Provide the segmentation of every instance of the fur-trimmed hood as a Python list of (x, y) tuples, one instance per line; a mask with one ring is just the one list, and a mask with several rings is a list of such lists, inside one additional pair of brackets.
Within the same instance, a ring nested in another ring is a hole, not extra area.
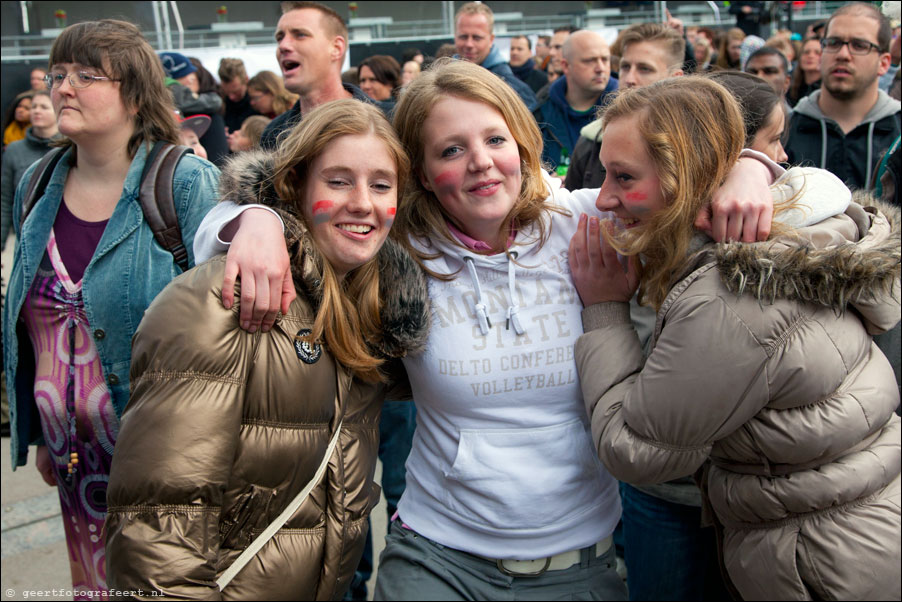
[[(845, 214), (763, 243), (747, 244), (739, 243), (721, 244), (714, 247), (714, 258), (725, 286), (734, 294), (750, 293), (763, 302), (771, 302), (778, 298), (816, 304), (844, 311), (850, 303), (873, 323), (886, 329), (899, 320), (900, 272), (900, 208), (879, 202), (863, 194), (850, 205)], [(895, 305), (895, 322), (884, 325), (875, 313), (884, 314), (886, 301)]]
[[(273, 184), (274, 167), (273, 154), (265, 151), (251, 151), (237, 154), (224, 166), (220, 180), (220, 195), (222, 200), (228, 200), (240, 205), (255, 204), (265, 205), (277, 211), (284, 222), (286, 242), (292, 262), (292, 273), (298, 289), (307, 297), (316, 312), (322, 296), (321, 287), (322, 259), (301, 219), (298, 207), (279, 198)], [(378, 253), (380, 276), (381, 318), (384, 335), (379, 352), (386, 357), (402, 357), (423, 347), (427, 338), (430, 310), (426, 276), (404, 248), (389, 237)]]

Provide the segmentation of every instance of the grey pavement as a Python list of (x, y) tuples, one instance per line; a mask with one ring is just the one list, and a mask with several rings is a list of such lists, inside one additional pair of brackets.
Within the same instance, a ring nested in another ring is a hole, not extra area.
[[(33, 447), (29, 456), (29, 464), (12, 471), (8, 437), (3, 437), (0, 452), (2, 463), (2, 487), (0, 491), (0, 505), (2, 509), (0, 559), (0, 600), (72, 600), (71, 583), (68, 559), (57, 491), (44, 483), (33, 463)], [(378, 558), (383, 547), (387, 521), (384, 497), (372, 512), (372, 523), (374, 548), (374, 564), (378, 565)], [(369, 599), (372, 599), (376, 569), (369, 584)], [(381, 462), (377, 467), (376, 477), (377, 483), (381, 478)]]
[[(70, 571), (57, 490), (46, 485), (34, 466), (34, 448), (30, 449), (29, 463), (13, 472), (8, 437), (3, 437), (0, 447), (0, 462), (2, 469), (0, 484), (0, 589), (0, 600), (72, 600)], [(378, 565), (378, 558), (384, 545), (387, 522), (384, 496), (372, 512), (372, 523), (374, 550), (374, 565)], [(11, 236), (2, 255), (3, 282), (7, 282), (12, 260), (14, 240)], [(376, 576), (375, 568), (367, 590), (371, 600)], [(381, 482), (381, 463), (377, 463), (375, 482)]]

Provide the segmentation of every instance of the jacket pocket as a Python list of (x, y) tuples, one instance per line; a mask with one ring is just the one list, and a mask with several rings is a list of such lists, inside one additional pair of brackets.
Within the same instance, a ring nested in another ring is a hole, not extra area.
[(445, 472), (447, 483), (444, 493), (445, 503), (456, 512), (478, 524), (515, 529), (537, 529), (556, 523), (567, 510), (591, 511), (605, 498), (600, 477), (603, 468), (595, 454), (585, 424), (579, 419), (562, 424), (538, 428), (475, 430), (461, 430), (456, 458), (449, 471)]
[(220, 535), (223, 548), (242, 549), (247, 547), (253, 540), (254, 533), (265, 529), (268, 525), (269, 508), (278, 490), (253, 485), (249, 485), (236, 499), (234, 504), (224, 513), (224, 517), (220, 522)]

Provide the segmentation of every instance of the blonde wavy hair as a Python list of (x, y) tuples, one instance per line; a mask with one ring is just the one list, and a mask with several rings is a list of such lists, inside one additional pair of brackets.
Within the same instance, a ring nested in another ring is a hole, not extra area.
[(694, 222), (699, 212), (712, 198), (738, 160), (746, 137), (741, 110), (733, 95), (724, 87), (701, 75), (666, 79), (649, 86), (622, 91), (603, 113), (602, 128), (621, 118), (638, 116), (637, 134), (644, 140), (646, 149), (656, 168), (666, 206), (644, 225), (615, 235), (604, 234), (609, 243), (623, 255), (644, 255), (640, 267), (640, 300), (658, 309), (669, 292), (672, 280), (685, 263), (691, 240), (695, 234)]
[[(410, 84), (396, 107), (393, 123), (413, 165), (422, 173), (425, 146), (423, 126), (433, 106), (442, 99), (452, 97), (486, 104), (500, 113), (516, 141), (521, 161), (522, 182), (518, 199), (503, 222), (519, 230), (535, 224), (538, 229), (538, 240), (543, 244), (548, 235), (546, 222), (541, 217), (548, 211), (565, 212), (548, 202), (550, 192), (542, 177), (542, 136), (533, 116), (513, 90), (499, 78), (484, 68), (468, 62), (450, 59), (439, 59)], [(410, 246), (409, 238), (427, 239), (439, 235), (455, 245), (461, 245), (448, 228), (450, 217), (434, 193), (424, 188), (420, 177), (410, 177), (400, 205), (393, 233), (422, 266), (425, 260), (440, 257), (441, 253), (425, 254)], [(451, 279), (454, 275), (438, 275), (427, 269), (430, 274), (440, 279)]]
[(272, 104), (274, 113), (278, 116), (285, 112), (293, 106), (299, 97), (286, 89), (282, 78), (271, 71), (264, 70), (253, 76), (247, 83), (248, 90), (252, 89), (259, 92), (271, 95), (273, 99)]
[[(381, 341), (381, 309), (379, 264), (376, 257), (348, 273), (344, 279), (339, 279), (329, 262), (323, 260), (315, 239), (309, 237), (322, 274), (322, 298), (308, 342), (324, 340), (333, 357), (363, 380), (375, 382), (385, 379), (379, 369), (383, 362), (370, 349)], [(407, 155), (390, 123), (376, 107), (352, 99), (345, 99), (325, 104), (308, 113), (281, 143), (275, 154), (273, 183), (279, 198), (291, 207), (310, 232), (311, 224), (307, 223), (303, 206), (311, 166), (333, 141), (343, 136), (354, 135), (374, 135), (384, 143), (396, 165), (398, 190), (402, 190), (408, 178), (410, 165)]]

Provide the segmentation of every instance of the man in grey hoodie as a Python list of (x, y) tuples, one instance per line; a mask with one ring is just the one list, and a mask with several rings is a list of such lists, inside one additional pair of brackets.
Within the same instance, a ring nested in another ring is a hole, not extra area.
[(460, 7), (455, 18), (455, 44), (458, 58), (475, 63), (487, 69), (505, 81), (519, 96), (530, 111), (536, 110), (537, 104), (535, 95), (528, 85), (515, 76), (509, 64), (493, 44), (494, 40), (493, 28), (494, 15), (491, 9), (483, 3), (469, 2)]
[(890, 66), (889, 46), (891, 39), (891, 27), (885, 16), (871, 4), (853, 3), (838, 8), (828, 21), (822, 41), (823, 52), (821, 62), (822, 88), (799, 101), (796, 106), (789, 127), (789, 138), (786, 150), (791, 164), (807, 163), (829, 170), (839, 177), (851, 188), (873, 188), (873, 169), (900, 133), (900, 104), (878, 88), (878, 79)]

